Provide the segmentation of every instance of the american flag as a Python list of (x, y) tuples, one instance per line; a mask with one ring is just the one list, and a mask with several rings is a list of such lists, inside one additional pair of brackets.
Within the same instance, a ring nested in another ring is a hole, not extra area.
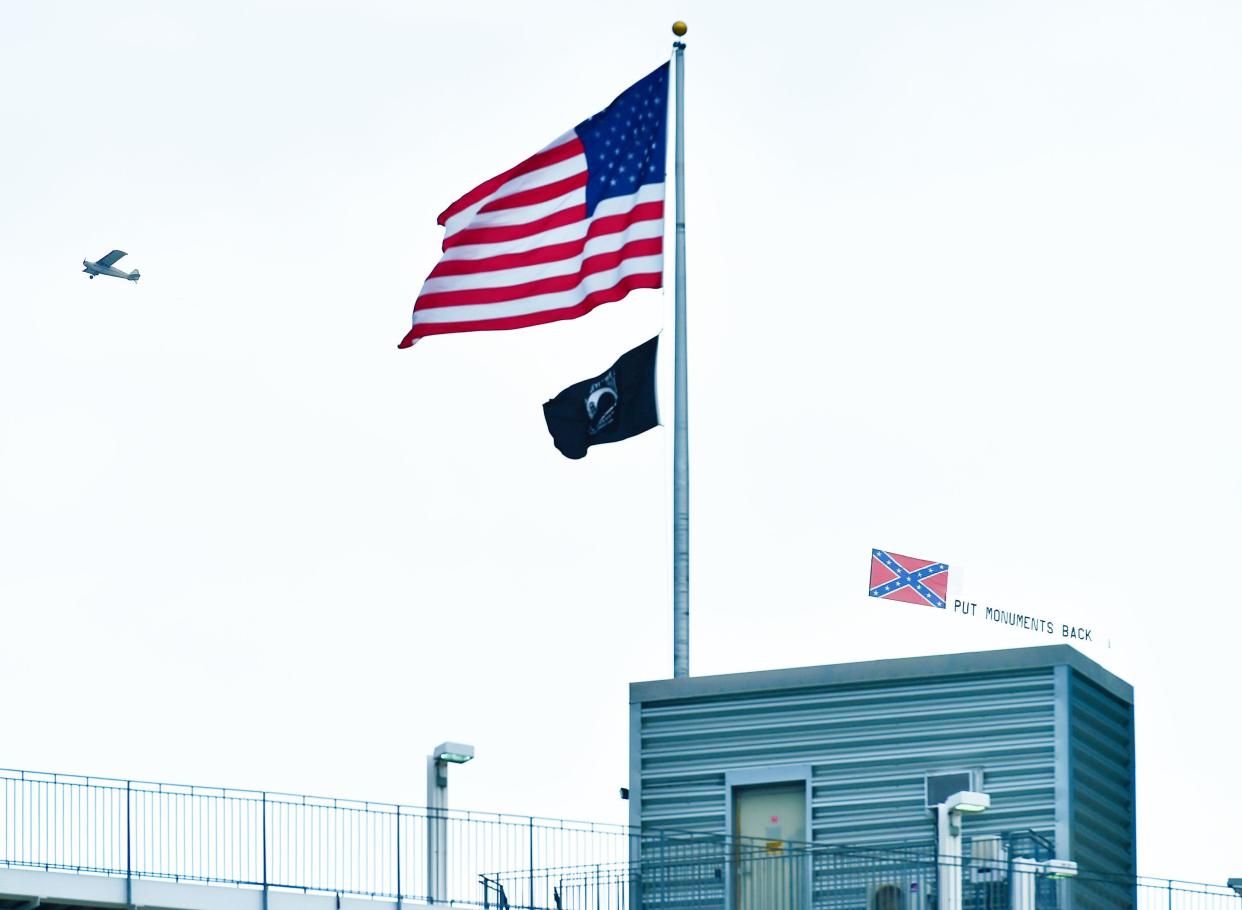
[(873, 548), (872, 552), (869, 591), (869, 596), (946, 609), (949, 565), (943, 563), (911, 557)]
[(405, 348), (426, 335), (472, 331), (513, 329), (581, 316), (603, 303), (620, 300), (635, 288), (657, 288), (662, 286), (668, 71), (667, 62), (621, 94), (607, 109), (586, 120), (531, 157), (466, 193), (440, 215), (437, 222), (445, 227), (444, 254), (424, 284), (415, 303), (412, 328), (399, 346)]

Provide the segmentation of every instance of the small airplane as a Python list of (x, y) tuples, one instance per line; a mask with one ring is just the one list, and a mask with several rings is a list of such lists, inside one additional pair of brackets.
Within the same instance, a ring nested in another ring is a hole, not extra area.
[(113, 268), (113, 264), (128, 254), (124, 251), (114, 250), (95, 262), (83, 260), (84, 271), (92, 279), (97, 275), (106, 275), (114, 277), (123, 278), (136, 282), (141, 276), (137, 269), (127, 273), (119, 269)]

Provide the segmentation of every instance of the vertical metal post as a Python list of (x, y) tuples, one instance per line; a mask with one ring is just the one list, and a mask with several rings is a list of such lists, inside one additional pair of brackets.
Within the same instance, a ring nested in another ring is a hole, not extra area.
[(1010, 864), (1010, 910), (1036, 910), (1037, 878), (1039, 863), (1034, 859), (1027, 857), (1020, 857), (1012, 860)]
[(131, 825), (131, 782), (126, 780), (126, 810), (125, 814), (126, 834), (126, 904), (131, 910), (134, 906), (132, 888), (132, 871), (131, 846), (132, 842)]
[(398, 804), (396, 808), (396, 836), (395, 840), (396, 846), (396, 902), (397, 910), (402, 910), (401, 858), (401, 822), (400, 805)]
[(262, 906), (263, 910), (268, 910), (268, 884), (267, 851), (266, 820), (267, 816), (266, 805), (266, 792), (262, 792), (262, 800), (261, 804), (262, 816), (261, 832), (262, 840), (262, 872), (263, 878), (262, 901)]
[(530, 906), (531, 910), (535, 909), (534, 868), (534, 838), (533, 817), (528, 817), (529, 843), (529, 852), (528, 881)]
[(447, 766), (434, 756), (427, 756), (427, 862), (428, 904), (447, 902), (447, 821), (445, 813), (447, 805)]
[(675, 41), (674, 49), (676, 92), (675, 135), (675, 252), (674, 278), (675, 300), (675, 363), (673, 564), (674, 608), (674, 678), (687, 677), (689, 673), (689, 472), (688, 439), (688, 389), (686, 317), (685, 216), (684, 170), (684, 42)]
[(937, 894), (938, 910), (962, 910), (962, 843), (960, 821), (943, 803), (936, 807), (937, 819)]
[(627, 855), (629, 859), (629, 901), (627, 906), (633, 910), (641, 910), (643, 903), (643, 879), (645, 871), (643, 851), (643, 839), (641, 833), (636, 833), (633, 827), (627, 835), (628, 846)]

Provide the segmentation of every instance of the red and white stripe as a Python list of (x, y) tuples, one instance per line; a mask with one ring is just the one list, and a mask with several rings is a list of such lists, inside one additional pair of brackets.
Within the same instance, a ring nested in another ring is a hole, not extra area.
[(589, 218), (586, 211), (587, 160), (577, 134), (572, 130), (535, 155), (465, 194), (440, 215), (437, 222), (445, 227), (444, 255), (424, 284), (414, 306), (413, 327), (400, 344), (403, 349), (426, 335), (473, 331), (513, 329), (581, 316), (603, 303), (618, 301), (635, 288), (657, 288), (662, 286), (664, 183), (643, 185), (632, 195), (603, 199)]

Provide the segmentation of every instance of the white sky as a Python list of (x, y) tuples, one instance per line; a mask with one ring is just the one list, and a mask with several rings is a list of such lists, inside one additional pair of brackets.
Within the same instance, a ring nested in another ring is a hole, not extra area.
[[(1242, 230), (1242, 7), (1227, 2), (657, 3), (20, 3), (7, 4), (0, 40), (0, 508), (0, 765), (423, 803), (423, 754), (444, 737), (477, 743), (479, 759), (453, 775), (454, 805), (622, 822), (627, 768), (627, 682), (670, 674), (669, 434), (660, 430), (569, 463), (550, 444), (539, 405), (666, 325), (669, 297), (642, 291), (579, 320), (523, 331), (436, 338), (399, 353), (414, 295), (440, 249), (435, 216), (453, 198), (595, 112), (667, 55), (672, 18), (689, 20), (687, 144), (693, 488), (692, 672), (703, 674), (1043, 643), (1031, 634), (865, 598), (871, 546), (950, 562), (971, 600), (1091, 625), (1104, 640), (1083, 650), (1136, 686), (1140, 866), (1146, 873), (1217, 882), (1242, 873), (1240, 596), (1227, 577), (1241, 553), (1237, 344)], [(78, 263), (116, 247), (142, 281), (87, 280)]]

